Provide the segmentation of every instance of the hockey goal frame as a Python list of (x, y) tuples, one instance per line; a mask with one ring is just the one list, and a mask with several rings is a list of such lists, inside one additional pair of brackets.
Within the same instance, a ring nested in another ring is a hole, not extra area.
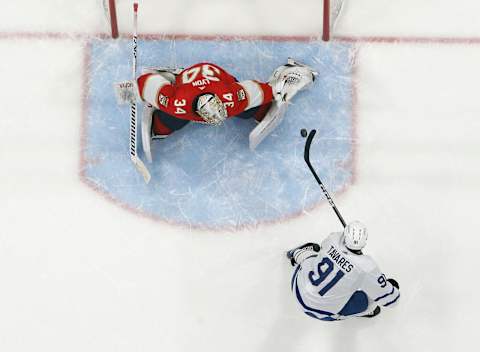
[(112, 38), (117, 39), (119, 36), (118, 24), (116, 8), (116, 0), (103, 0), (103, 6), (110, 24), (111, 30), (111, 34)]
[[(330, 41), (332, 36), (333, 29), (339, 16), (342, 7), (345, 0), (323, 0), (323, 11), (322, 18), (323, 16), (322, 41)], [(119, 37), (119, 32), (117, 16), (116, 5), (116, 0), (103, 0), (104, 8), (107, 14), (107, 17), (110, 23), (111, 31), (111, 36), (115, 39)], [(333, 2), (335, 5), (340, 4), (339, 7), (340, 8), (332, 7)], [(336, 10), (339, 11), (335, 13), (331, 13)]]

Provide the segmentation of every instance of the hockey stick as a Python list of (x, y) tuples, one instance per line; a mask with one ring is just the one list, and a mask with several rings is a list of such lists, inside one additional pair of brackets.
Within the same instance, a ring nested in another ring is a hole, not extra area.
[[(313, 167), (310, 161), (310, 148), (314, 137), (316, 133), (316, 129), (312, 129), (308, 135), (304, 151), (304, 159), (313, 175), (320, 186), (330, 205), (332, 207), (343, 226), (345, 229), (346, 224), (343, 218), (329, 194), (327, 190), (318, 176)], [(301, 132), (304, 133), (306, 132)]]
[[(136, 102), (131, 104), (130, 133), (130, 156), (131, 160), (137, 169), (142, 175), (146, 183), (148, 184), (151, 178), (151, 176), (148, 170), (142, 161), (138, 156), (137, 151), (137, 129)], [(134, 10), (134, 25), (133, 42), (132, 73), (134, 82), (136, 78), (137, 52), (137, 33), (138, 23), (137, 19), (138, 15), (138, 3), (134, 2), (133, 6)]]

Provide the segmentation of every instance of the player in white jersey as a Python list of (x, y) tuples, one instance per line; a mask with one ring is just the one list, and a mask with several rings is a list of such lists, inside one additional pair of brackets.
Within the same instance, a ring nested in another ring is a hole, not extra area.
[(309, 316), (326, 321), (342, 320), (353, 316), (372, 317), (380, 313), (380, 306), (392, 307), (398, 303), (400, 295), (399, 286), (396, 280), (386, 278), (372, 258), (361, 251), (365, 245), (368, 235), (365, 226), (359, 222), (355, 221), (347, 225), (344, 231), (330, 234), (321, 244), (308, 243), (288, 252), (287, 255), (295, 269), (291, 284), (291, 288), (303, 311)]

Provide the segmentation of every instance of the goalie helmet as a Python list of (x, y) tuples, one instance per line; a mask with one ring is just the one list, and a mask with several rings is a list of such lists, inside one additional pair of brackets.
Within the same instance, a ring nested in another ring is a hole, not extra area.
[(368, 235), (367, 229), (365, 225), (358, 221), (353, 221), (346, 226), (344, 230), (344, 237), (345, 245), (348, 249), (355, 250), (360, 250), (365, 247), (367, 241)]
[(227, 110), (218, 96), (210, 93), (206, 93), (198, 97), (194, 107), (196, 112), (207, 124), (216, 125), (220, 125), (226, 120), (227, 116)]

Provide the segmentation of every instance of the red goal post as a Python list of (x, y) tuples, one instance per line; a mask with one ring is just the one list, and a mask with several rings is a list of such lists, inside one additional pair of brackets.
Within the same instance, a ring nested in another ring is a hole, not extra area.
[(116, 8), (116, 0), (102, 0), (102, 2), (105, 14), (110, 24), (111, 30), (111, 35), (114, 39), (118, 38), (119, 35), (118, 24)]
[(330, 40), (335, 27), (343, 9), (346, 0), (323, 0), (323, 27), (322, 40), (326, 41)]
[[(343, 8), (346, 0), (320, 0), (323, 1), (323, 23), (322, 38), (324, 41), (328, 41), (331, 39), (333, 30), (339, 18)], [(116, 6), (116, 0), (102, 0), (106, 16), (109, 21), (111, 29), (111, 34), (113, 38), (118, 38), (119, 34), (117, 15)]]

